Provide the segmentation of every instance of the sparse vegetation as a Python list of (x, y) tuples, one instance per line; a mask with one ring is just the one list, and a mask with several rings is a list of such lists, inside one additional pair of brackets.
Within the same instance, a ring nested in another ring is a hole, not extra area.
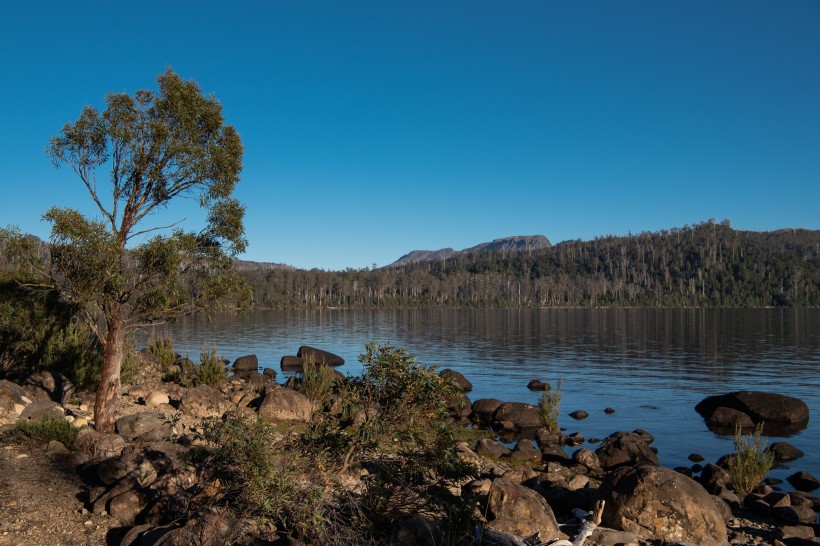
[(555, 388), (544, 393), (539, 400), (539, 417), (542, 424), (551, 432), (559, 432), (560, 428), (558, 423), (558, 419), (560, 412), (560, 405), (562, 397), (562, 379), (559, 379)]
[(210, 348), (205, 350), (200, 354), (201, 360), (200, 364), (195, 367), (195, 374), (194, 381), (196, 385), (203, 384), (213, 387), (217, 387), (227, 380), (227, 374), (223, 357), (218, 355), (215, 345)]
[(763, 480), (774, 464), (774, 453), (766, 449), (768, 442), (762, 439), (763, 423), (759, 423), (751, 435), (743, 435), (740, 426), (736, 427), (735, 434), (735, 454), (728, 459), (729, 471), (733, 488), (739, 494), (747, 494), (756, 488)]
[(131, 384), (136, 378), (142, 366), (142, 360), (139, 353), (136, 351), (135, 343), (131, 338), (124, 344), (123, 351), (123, 357), (121, 369), (121, 382), (126, 385)]
[(39, 420), (28, 420), (18, 421), (13, 428), (3, 432), (1, 438), (4, 443), (23, 444), (29, 443), (36, 444), (44, 444), (54, 440), (63, 443), (67, 448), (71, 449), (80, 429), (63, 419), (54, 417), (47, 417)]
[[(273, 427), (234, 412), (206, 426), (205, 435), (210, 444), (199, 463), (206, 475), (222, 481), (233, 509), (246, 516), (269, 522), (275, 528), (313, 544), (371, 545), (384, 543), (391, 524), (398, 516), (423, 512), (446, 529), (449, 545), (468, 535), (472, 522), (473, 500), (453, 494), (450, 488), (474, 475), (475, 469), (458, 458), (453, 433), (446, 420), (445, 398), (451, 393), (452, 385), (435, 374), (435, 369), (418, 364), (404, 349), (369, 344), (360, 359), (366, 367), (361, 377), (347, 379), (338, 386), (339, 396), (347, 402), (331, 411), (322, 410), (298, 436), (277, 432)], [(307, 364), (301, 383), (316, 401), (324, 399), (332, 389), (332, 368)], [(343, 486), (342, 476), (357, 476), (365, 466), (369, 475), (353, 489)]]
[(301, 380), (297, 385), (297, 389), (318, 405), (320, 408), (325, 406), (330, 400), (333, 394), (333, 390), (335, 385), (335, 373), (332, 367), (326, 365), (318, 364), (313, 357), (306, 357), (303, 362), (303, 368), (301, 374)]
[(147, 347), (147, 351), (158, 358), (163, 369), (166, 369), (173, 364), (176, 359), (176, 354), (174, 350), (174, 341), (173, 337), (167, 334), (165, 334), (158, 337), (152, 337), (149, 341)]

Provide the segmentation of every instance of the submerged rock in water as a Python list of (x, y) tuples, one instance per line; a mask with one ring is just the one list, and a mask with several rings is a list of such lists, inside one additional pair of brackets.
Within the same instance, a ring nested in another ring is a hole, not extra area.
[(748, 416), (754, 424), (763, 423), (765, 428), (764, 433), (768, 435), (784, 435), (799, 431), (807, 426), (809, 419), (809, 408), (802, 400), (774, 393), (755, 391), (737, 391), (721, 395), (709, 396), (696, 405), (695, 409), (709, 422), (716, 411), (720, 408), (730, 408)]
[(298, 350), (296, 356), (300, 358), (313, 358), (316, 363), (332, 366), (339, 366), (344, 364), (344, 359), (336, 354), (320, 349), (308, 346), (301, 346)]

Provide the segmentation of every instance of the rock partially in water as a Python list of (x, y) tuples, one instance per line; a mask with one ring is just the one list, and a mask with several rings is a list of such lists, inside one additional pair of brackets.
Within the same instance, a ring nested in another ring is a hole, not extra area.
[(801, 471), (793, 474), (787, 477), (787, 481), (796, 489), (799, 491), (809, 492), (820, 488), (820, 483), (810, 472)]
[(527, 428), (536, 428), (541, 426), (540, 413), (538, 406), (519, 402), (506, 402), (499, 405), (493, 416), (493, 423), (499, 423), (504, 421), (508, 421), (513, 423), (517, 430), (521, 430)]
[(787, 442), (774, 442), (768, 447), (768, 451), (774, 453), (775, 461), (778, 462), (790, 462), (804, 456), (804, 452)]
[(473, 386), (471, 382), (461, 373), (450, 369), (443, 369), (438, 375), (444, 379), (452, 381), (456, 386), (464, 392), (468, 392), (472, 390)]
[(482, 426), (490, 426), (493, 422), (493, 416), (498, 408), (503, 402), (500, 400), (492, 398), (476, 399), (472, 405), (471, 420), (475, 423)]
[(527, 385), (528, 389), (536, 391), (548, 391), (552, 388), (549, 383), (538, 379), (534, 379), (529, 381)]
[(331, 352), (308, 346), (301, 346), (298, 350), (296, 356), (304, 359), (312, 357), (316, 363), (332, 366), (341, 366), (345, 362), (343, 358)]
[(589, 413), (583, 410), (577, 410), (570, 413), (569, 416), (573, 418), (573, 419), (580, 420), (586, 419), (589, 415)]
[(706, 397), (695, 408), (708, 422), (716, 410), (721, 407), (728, 408), (738, 411), (748, 416), (754, 424), (764, 423), (764, 433), (768, 435), (787, 435), (801, 430), (807, 426), (809, 419), (809, 407), (801, 400), (780, 394), (758, 391), (738, 391), (725, 394)]

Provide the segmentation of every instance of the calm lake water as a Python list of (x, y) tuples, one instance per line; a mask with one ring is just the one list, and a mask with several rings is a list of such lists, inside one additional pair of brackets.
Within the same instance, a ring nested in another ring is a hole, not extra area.
[[(820, 477), (820, 310), (790, 309), (742, 310), (659, 309), (552, 309), (548, 310), (521, 310), (259, 311), (240, 316), (226, 314), (191, 318), (157, 328), (154, 333), (170, 333), (176, 341), (176, 351), (196, 361), (203, 347), (215, 345), (221, 355), (231, 360), (246, 354), (257, 354), (261, 366), (277, 369), (280, 383), (287, 375), (278, 368), (281, 356), (294, 355), (301, 344), (332, 350), (347, 360), (340, 371), (356, 376), (362, 369), (356, 357), (364, 352), (365, 342), (373, 341), (407, 348), (422, 363), (460, 371), (475, 385), (469, 399), (489, 398), (536, 403), (540, 395), (525, 388), (530, 379), (563, 380), (560, 424), (570, 432), (580, 431), (586, 438), (602, 438), (614, 431), (643, 428), (653, 434), (663, 466), (691, 465), (686, 456), (698, 451), (710, 462), (733, 450), (732, 438), (711, 433), (693, 407), (705, 396), (738, 390), (764, 390), (798, 397), (808, 404), (812, 415), (808, 428), (786, 440), (806, 452), (806, 456), (773, 471), (771, 475), (781, 478), (801, 469)], [(577, 422), (567, 415), (578, 408), (590, 412), (589, 418)], [(602, 412), (606, 406), (617, 410), (611, 416)]]

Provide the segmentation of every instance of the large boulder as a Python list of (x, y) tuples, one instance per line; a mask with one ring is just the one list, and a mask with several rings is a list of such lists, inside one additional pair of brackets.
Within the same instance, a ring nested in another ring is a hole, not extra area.
[(657, 466), (659, 462), (656, 454), (639, 434), (632, 432), (615, 432), (603, 440), (595, 452), (603, 469), (610, 470), (618, 467), (642, 464), (651, 464)]
[(543, 425), (542, 424), (540, 416), (539, 406), (518, 402), (506, 402), (499, 405), (493, 416), (493, 423), (510, 422), (519, 430), (530, 428), (534, 429)]
[(46, 401), (50, 400), (58, 403), (64, 405), (68, 403), (69, 399), (74, 392), (74, 386), (66, 377), (56, 371), (48, 369), (44, 369), (33, 373), (24, 380), (23, 387), (28, 394), (30, 398), (36, 401)]
[(503, 532), (519, 536), (529, 536), (536, 533), (540, 533), (539, 540), (544, 541), (562, 536), (553, 512), (543, 496), (531, 489), (505, 478), (500, 478), (493, 481), (488, 497), (487, 514), (489, 522), (489, 526)]
[(182, 396), (180, 401), (182, 413), (198, 418), (217, 417), (222, 415), (226, 411), (230, 409), (230, 405), (223, 394), (218, 390), (203, 384), (186, 390)]
[(471, 420), (475, 423), (482, 426), (490, 426), (493, 421), (493, 416), (498, 407), (503, 403), (501, 400), (489, 398), (475, 400), (472, 405)]
[(0, 380), (0, 414), (5, 413), (18, 413), (16, 410), (20, 409), (31, 401), (26, 392), (22, 387), (8, 380)]
[(20, 415), (19, 420), (24, 421), (38, 421), (46, 419), (62, 419), (65, 415), (65, 411), (57, 402), (49, 401), (37, 401), (27, 405)]
[(247, 379), (247, 376), (254, 372), (258, 372), (259, 363), (258, 358), (255, 354), (240, 357), (235, 360), (231, 368), (235, 375), (243, 379)]
[(308, 346), (301, 346), (298, 351), (296, 356), (303, 359), (312, 357), (316, 363), (332, 366), (339, 366), (344, 364), (345, 360), (341, 357), (330, 352)]
[(130, 442), (139, 437), (151, 441), (155, 441), (171, 435), (172, 429), (171, 425), (161, 416), (153, 412), (140, 412), (124, 416), (116, 420), (115, 425), (116, 432), (126, 440)]
[(750, 417), (755, 424), (762, 423), (774, 430), (781, 428), (791, 431), (805, 428), (809, 420), (809, 408), (804, 402), (796, 398), (773, 393), (757, 391), (738, 391), (725, 394), (706, 397), (695, 408), (708, 422), (716, 410), (721, 407), (736, 410)]
[(259, 417), (263, 420), (270, 423), (283, 422), (309, 422), (314, 408), (312, 402), (304, 395), (292, 389), (280, 387), (270, 390), (263, 399), (259, 408)]
[(673, 470), (650, 465), (621, 468), (609, 474), (600, 486), (599, 495), (606, 503), (602, 521), (605, 526), (633, 533), (644, 539), (697, 544), (701, 546), (725, 546), (727, 542), (727, 531), (721, 511), (716, 500), (697, 482)]
[(471, 382), (461, 373), (450, 369), (443, 369), (438, 375), (444, 379), (452, 381), (456, 386), (464, 392), (468, 392), (472, 390), (473, 386)]

